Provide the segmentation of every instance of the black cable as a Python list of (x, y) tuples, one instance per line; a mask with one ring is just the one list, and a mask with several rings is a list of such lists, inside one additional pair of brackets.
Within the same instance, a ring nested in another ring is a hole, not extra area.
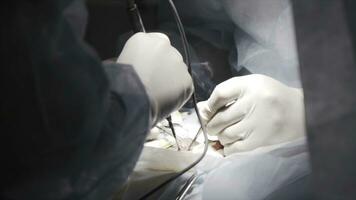
[(145, 28), (143, 24), (142, 18), (139, 11), (136, 3), (135, 0), (127, 0), (127, 7), (129, 15), (129, 17), (132, 27), (135, 33), (136, 32), (146, 32)]
[[(205, 127), (202, 122), (200, 113), (197, 106), (197, 102), (195, 92), (194, 92), (192, 96), (195, 112), (196, 110), (197, 117), (201, 126), (204, 137), (205, 143), (204, 150), (201, 156), (195, 161), (187, 167), (178, 173), (174, 175), (153, 189), (141, 197), (140, 200), (146, 199), (157, 191), (164, 187), (166, 185), (182, 175), (191, 169), (199, 163), (205, 156), (208, 149), (208, 140), (207, 133)], [(184, 29), (183, 25), (180, 18), (177, 10), (172, 0), (168, 0), (171, 8), (173, 12), (175, 20), (177, 24), (180, 34), (183, 46), (184, 53), (185, 57), (185, 63), (187, 64), (189, 73), (192, 74), (191, 60), (189, 48), (188, 43)], [(194, 84), (194, 80), (193, 78), (193, 82)]]
[[(146, 32), (142, 19), (142, 18), (135, 0), (127, 0), (127, 6), (130, 20), (133, 27), (134, 32)], [(175, 129), (173, 125), (171, 116), (170, 116), (165, 119), (167, 120), (173, 136), (176, 142), (176, 144), (179, 151), (180, 149), (176, 135)]]
[(170, 116), (165, 119), (169, 122), (168, 123), (170, 128), (172, 132), (172, 134), (175, 140), (177, 146), (177, 150), (180, 151), (180, 147), (178, 142), (175, 130), (172, 120), (172, 117)]

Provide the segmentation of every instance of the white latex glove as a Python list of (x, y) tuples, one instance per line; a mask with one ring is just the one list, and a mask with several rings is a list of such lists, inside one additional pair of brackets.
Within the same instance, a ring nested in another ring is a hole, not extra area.
[(254, 74), (246, 76), (232, 78), (216, 86), (212, 94), (208, 100), (198, 104), (203, 120), (206, 124), (207, 130), (210, 135), (217, 135), (219, 140), (224, 146), (224, 154), (228, 155), (235, 152), (248, 151), (263, 146), (286, 142), (300, 137), (305, 134), (303, 94), (301, 89), (297, 89), (289, 87), (267, 76)]
[(126, 43), (119, 57), (117, 62), (132, 65), (144, 85), (150, 100), (152, 111), (152, 115), (153, 124), (167, 116), (173, 111), (179, 109), (190, 97), (193, 91), (193, 83), (186, 66), (180, 53), (172, 46), (168, 37), (161, 33), (137, 33), (130, 38)]

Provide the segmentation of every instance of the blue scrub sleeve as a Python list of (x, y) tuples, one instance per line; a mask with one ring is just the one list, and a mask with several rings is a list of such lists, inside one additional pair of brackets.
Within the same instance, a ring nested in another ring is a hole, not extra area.
[[(35, 1), (9, 1), (0, 8), (3, 18), (0, 41), (2, 66), (0, 76), (1, 84), (1, 126), (0, 155), (1, 159), (0, 178), (0, 199), (53, 199), (110, 199), (125, 181), (132, 171), (142, 149), (146, 134), (150, 128), (149, 101), (141, 82), (131, 66), (114, 63), (103, 64), (91, 48), (87, 46), (79, 34), (74, 31), (76, 26), (64, 15), (65, 9), (73, 2), (68, 0), (46, 1), (37, 0)], [(87, 23), (79, 20), (80, 23)]]

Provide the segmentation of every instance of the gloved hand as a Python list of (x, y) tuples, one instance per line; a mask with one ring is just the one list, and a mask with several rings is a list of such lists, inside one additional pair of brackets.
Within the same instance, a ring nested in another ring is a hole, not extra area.
[(120, 63), (132, 65), (142, 82), (146, 90), (150, 100), (151, 106), (153, 124), (167, 116), (173, 111), (179, 109), (190, 97), (193, 91), (193, 83), (186, 66), (180, 53), (172, 46), (168, 37), (161, 33), (137, 33), (130, 38), (126, 43), (117, 61)]
[(198, 104), (199, 109), (206, 126), (207, 130), (210, 135), (217, 135), (220, 142), (224, 147), (224, 154), (227, 155), (237, 152), (253, 150), (258, 147), (280, 143), (287, 142), (302, 136), (305, 134), (305, 126), (303, 97), (302, 90), (289, 87), (267, 76), (254, 74), (246, 76), (232, 78), (216, 86), (212, 94), (208, 100)]

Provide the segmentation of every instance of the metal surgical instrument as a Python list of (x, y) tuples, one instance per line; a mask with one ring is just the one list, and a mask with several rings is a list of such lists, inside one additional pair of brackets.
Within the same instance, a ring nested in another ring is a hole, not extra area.
[[(145, 199), (147, 198), (163, 187), (194, 167), (196, 165), (204, 158), (208, 149), (208, 142), (207, 133), (202, 121), (197, 105), (197, 101), (195, 91), (192, 96), (195, 112), (196, 110), (197, 117), (202, 129), (204, 135), (204, 139), (205, 143), (204, 150), (201, 156), (195, 161), (180, 172), (174, 175), (150, 191), (141, 197), (140, 199)], [(185, 63), (187, 64), (189, 73), (192, 74), (192, 71), (190, 53), (188, 43), (184, 29), (183, 25), (180, 18), (177, 10), (172, 0), (168, 0), (171, 8), (181, 36), (184, 51), (185, 59)], [(135, 0), (127, 0), (129, 13), (132, 24), (135, 31), (145, 31), (140, 13), (137, 7)], [(191, 186), (189, 178), (187, 184)], [(192, 76), (193, 81), (194, 83), (194, 79)]]

